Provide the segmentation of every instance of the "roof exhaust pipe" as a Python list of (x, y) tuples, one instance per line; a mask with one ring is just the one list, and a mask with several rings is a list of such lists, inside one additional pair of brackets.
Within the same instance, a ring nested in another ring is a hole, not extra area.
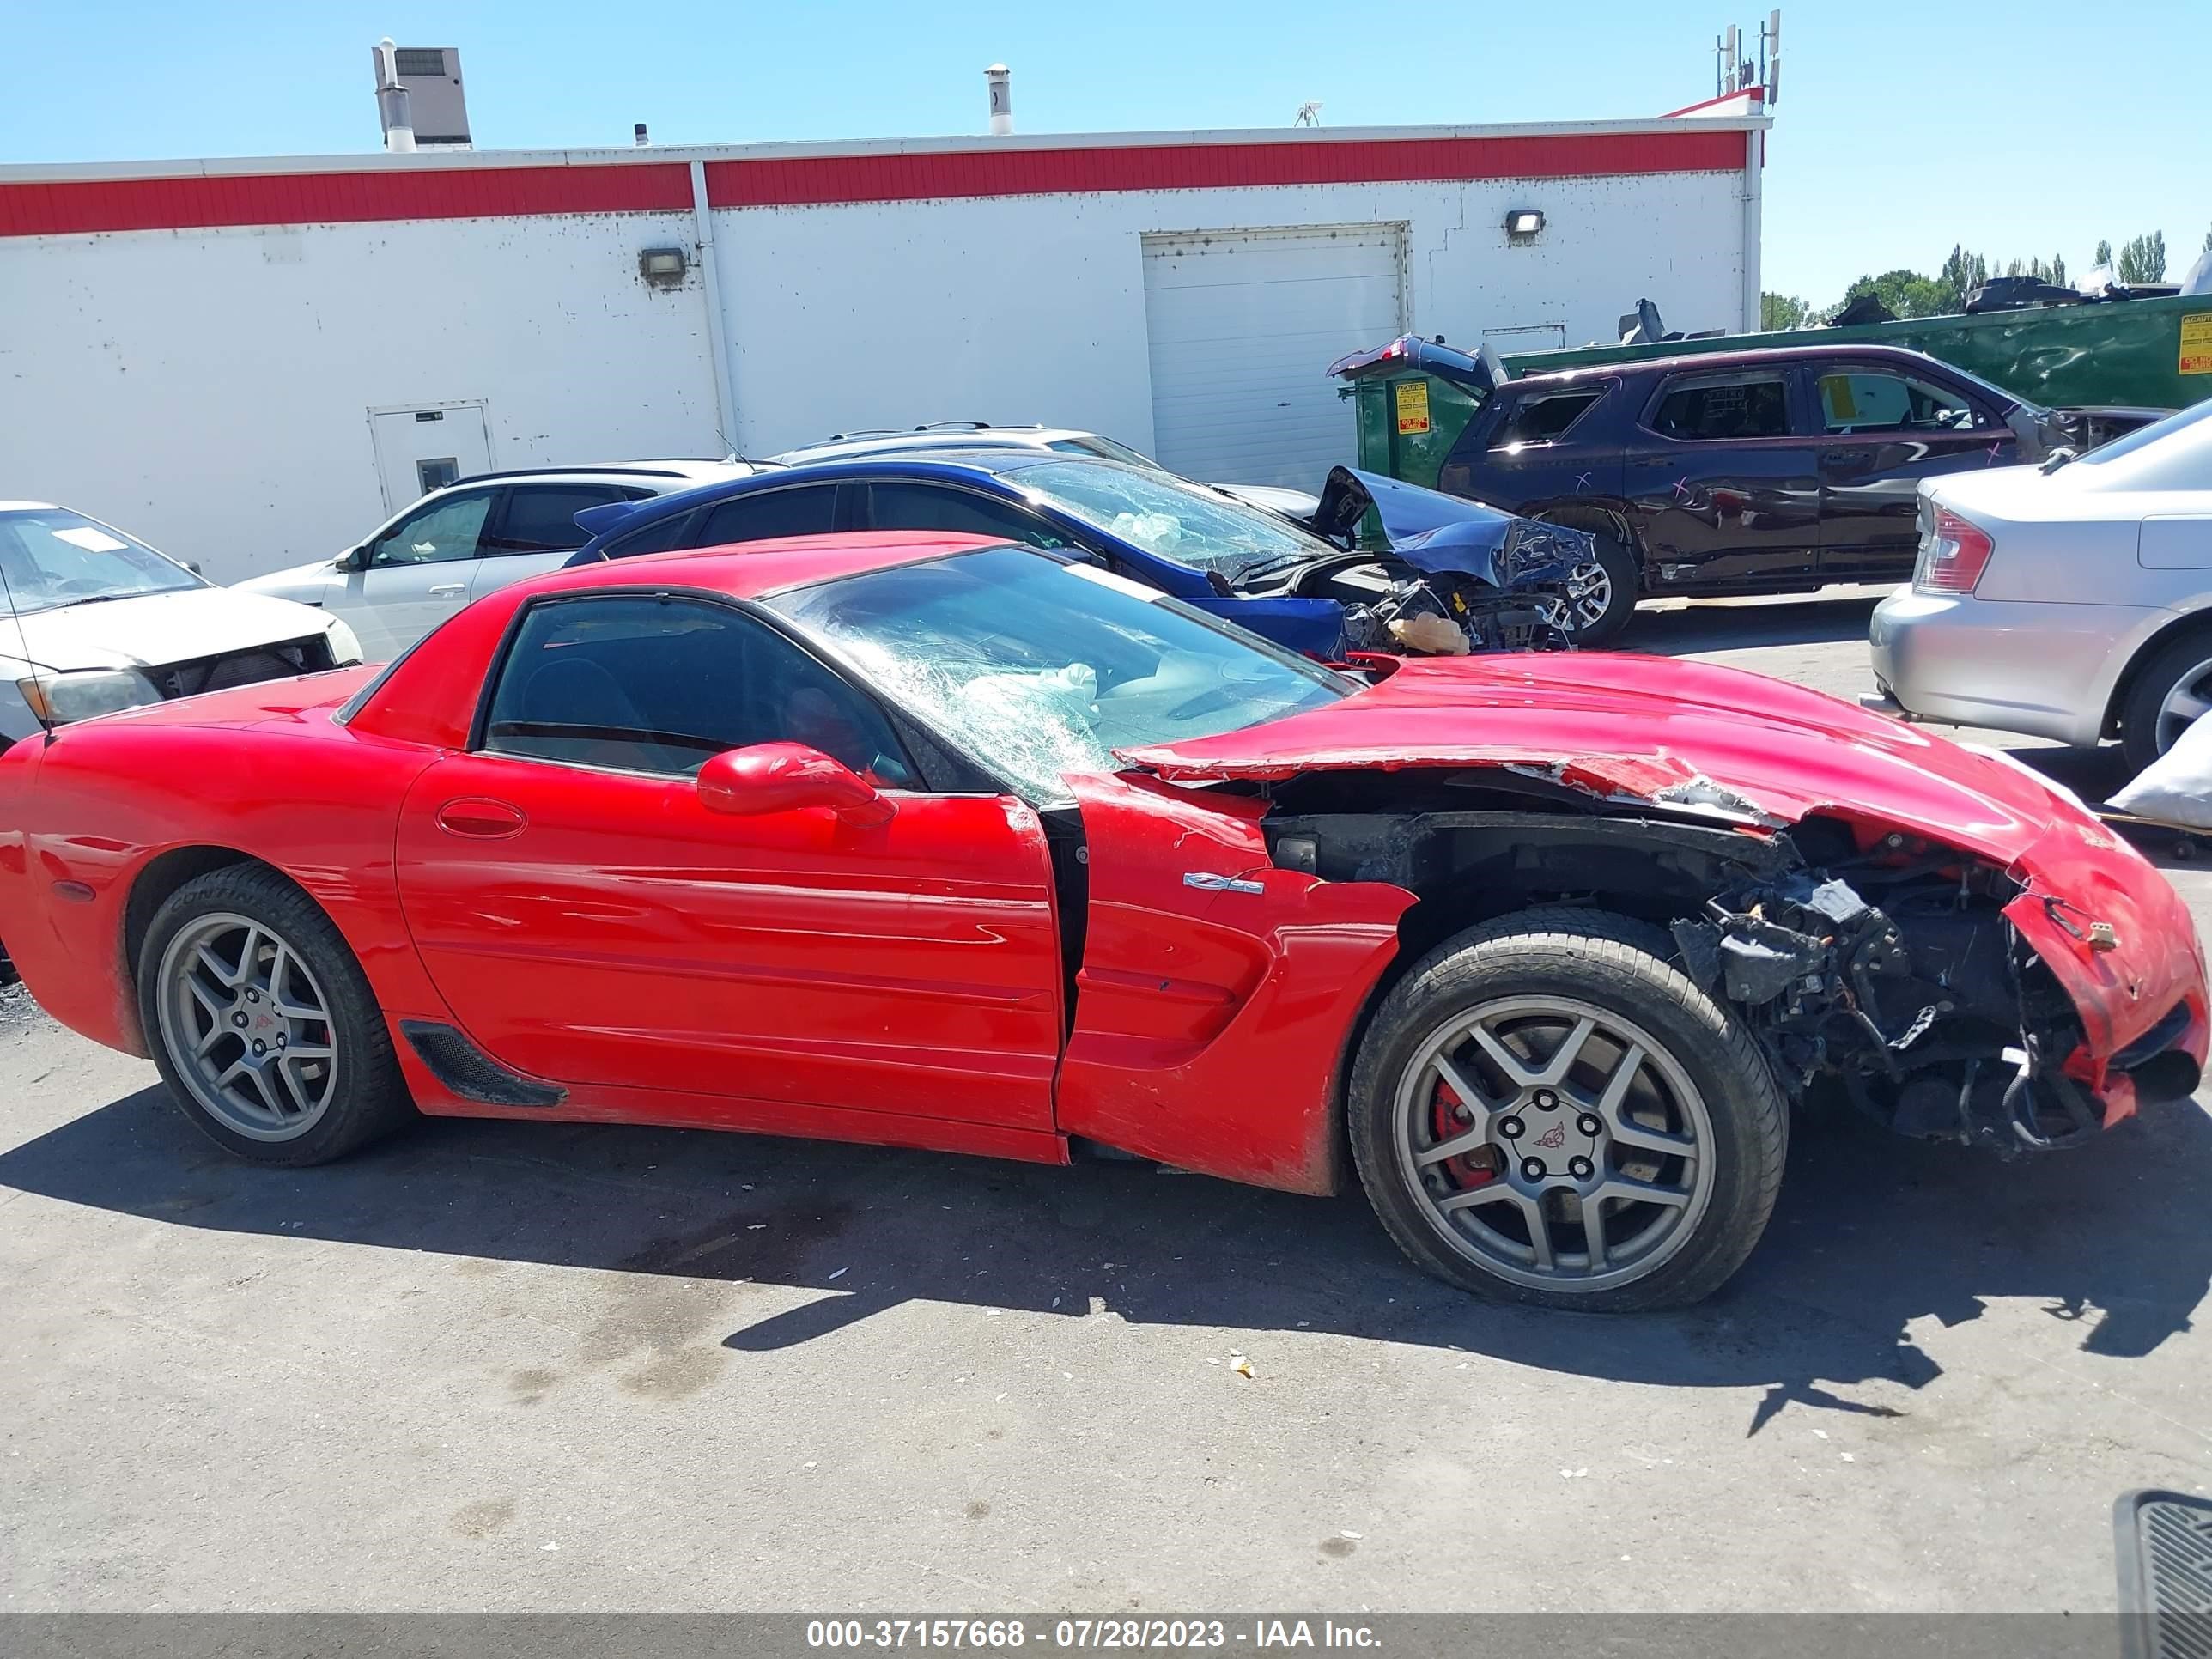
[(1010, 136), (1013, 131), (1010, 85), (1010, 70), (1004, 64), (994, 64), (985, 70), (988, 94), (989, 130), (993, 136)]
[(398, 80), (396, 62), (396, 44), (391, 37), (384, 37), (375, 49), (378, 70), (377, 103), (386, 150), (394, 153), (413, 153), (416, 146), (411, 116), (410, 92)]

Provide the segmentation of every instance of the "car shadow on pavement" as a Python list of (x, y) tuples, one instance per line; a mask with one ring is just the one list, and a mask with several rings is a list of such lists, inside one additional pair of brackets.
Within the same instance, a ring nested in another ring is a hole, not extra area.
[(1840, 1393), (1869, 1384), (1884, 1401), (1929, 1382), (1941, 1370), (1911, 1340), (1914, 1322), (1976, 1320), (1991, 1298), (2033, 1298), (2050, 1319), (2050, 1349), (2142, 1356), (2188, 1328), (2212, 1280), (2212, 1237), (2201, 1207), (2212, 1171), (2212, 1119), (2194, 1104), (2164, 1109), (2072, 1152), (2001, 1161), (1991, 1153), (1901, 1140), (1845, 1115), (1800, 1115), (1782, 1195), (1766, 1237), (1735, 1280), (1707, 1304), (1668, 1316), (1573, 1316), (1489, 1303), (1429, 1280), (1400, 1257), (1357, 1195), (1314, 1200), (1122, 1163), (1047, 1168), (889, 1149), (678, 1130), (435, 1120), (340, 1164), (295, 1172), (244, 1166), (203, 1140), (155, 1090), (147, 1089), (0, 1155), (0, 1183), (33, 1194), (174, 1225), (584, 1268), (794, 1287), (819, 1296), (727, 1334), (723, 1346), (742, 1355), (822, 1340), (884, 1309), (916, 1300), (1238, 1332), (1322, 1332), (1486, 1355), (1549, 1370), (1657, 1384), (1762, 1389), (1749, 1433), (1789, 1403), (1893, 1416), (1896, 1407)]
[(1768, 600), (1756, 605), (1698, 603), (1664, 609), (1642, 606), (1620, 636), (1614, 649), (1677, 655), (1710, 652), (1867, 641), (1873, 612), (1881, 595), (1854, 589), (1842, 596), (1826, 595)]

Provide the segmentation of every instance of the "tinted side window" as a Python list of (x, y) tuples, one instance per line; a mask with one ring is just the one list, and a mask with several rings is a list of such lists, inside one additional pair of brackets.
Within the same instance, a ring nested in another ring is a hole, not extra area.
[(1036, 515), (1021, 507), (956, 487), (911, 483), (878, 483), (871, 485), (871, 527), (880, 530), (919, 530), (996, 537), (1024, 545), (1055, 549), (1066, 547), (1067, 542)]
[(1966, 430), (1994, 423), (1959, 393), (1933, 383), (1891, 373), (1864, 370), (1846, 370), (1820, 375), (1816, 382), (1825, 430), (1832, 434), (1904, 430)]
[(1711, 379), (1673, 385), (1662, 398), (1652, 417), (1653, 428), (1666, 435), (1684, 440), (1714, 441), (1787, 436), (1790, 431), (1785, 382), (1780, 374)]
[(884, 786), (904, 787), (915, 777), (896, 738), (876, 706), (782, 636), (738, 611), (697, 601), (623, 595), (540, 603), (527, 611), (500, 673), (483, 746), (489, 751), (580, 765), (675, 776), (690, 776), (712, 754), (771, 741), (800, 741), (827, 752)]
[(1535, 398), (1521, 404), (1511, 414), (1495, 447), (1504, 447), (1553, 442), (1561, 437), (1602, 396), (1603, 387)]
[(574, 514), (587, 508), (637, 498), (644, 492), (608, 485), (572, 484), (510, 485), (507, 501), (494, 534), (483, 543), (486, 556), (572, 550), (583, 545), (589, 537), (574, 523)]
[(377, 567), (408, 566), (475, 559), (479, 556), (479, 538), (495, 492), (487, 490), (447, 499), (406, 519), (377, 538), (371, 547), (371, 565)]
[(678, 547), (697, 544), (684, 535), (687, 526), (696, 521), (696, 515), (676, 512), (607, 544), (601, 550), (602, 556), (609, 559), (671, 550)]
[(703, 547), (783, 537), (826, 533), (835, 527), (836, 486), (818, 485), (768, 490), (726, 501), (707, 510), (685, 538), (687, 546)]

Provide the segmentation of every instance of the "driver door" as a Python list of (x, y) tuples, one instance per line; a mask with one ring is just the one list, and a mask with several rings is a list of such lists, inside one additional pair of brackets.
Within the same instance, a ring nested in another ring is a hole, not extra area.
[(390, 660), (467, 603), (500, 489), (496, 486), (441, 495), (420, 505), (367, 543), (367, 568), (349, 572), (343, 589), (325, 602), (327, 608), (340, 614), (361, 640), (367, 660)]
[[(473, 750), (441, 759), (418, 779), (403, 806), (396, 860), (406, 920), (428, 971), (474, 1043), (511, 1068), (562, 1085), (650, 1089), (822, 1108), (826, 1133), (866, 1134), (830, 1114), (890, 1114), (1048, 1131), (1060, 1035), (1061, 970), (1048, 845), (1036, 812), (1009, 796), (933, 793), (874, 700), (756, 617), (724, 602), (625, 592), (546, 596), (523, 612)], [(691, 778), (709, 754), (775, 740), (820, 747), (877, 783), (896, 810), (886, 824), (859, 828), (820, 806), (741, 817), (708, 810)]]

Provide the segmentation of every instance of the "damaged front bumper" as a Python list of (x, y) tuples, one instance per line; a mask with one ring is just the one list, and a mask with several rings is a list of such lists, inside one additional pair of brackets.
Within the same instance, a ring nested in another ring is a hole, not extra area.
[[(1805, 868), (1716, 896), (1701, 916), (1676, 921), (1672, 932), (1691, 977), (1747, 1018), (1786, 1079), (1802, 1090), (1823, 1073), (1839, 1076), (1855, 1106), (1902, 1134), (1988, 1145), (2003, 1154), (2076, 1145), (2149, 1104), (2188, 1097), (2200, 1080), (2209, 1034), (2203, 970), (2186, 916), (2161, 879), (2115, 881), (2092, 862), (2069, 873), (2089, 902), (2051, 891), (2041, 843), (2005, 872), (1893, 834), (1854, 860), (1850, 878)], [(2052, 828), (2069, 856), (2099, 852), (2076, 825)]]

